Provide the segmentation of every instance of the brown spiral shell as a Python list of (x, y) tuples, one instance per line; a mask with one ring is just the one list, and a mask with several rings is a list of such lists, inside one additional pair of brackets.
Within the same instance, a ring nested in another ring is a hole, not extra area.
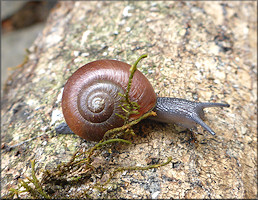
[[(121, 96), (118, 95), (118, 92), (125, 94), (130, 74), (129, 70), (131, 66), (123, 62), (114, 60), (96, 60), (98, 61), (91, 62), (81, 67), (70, 77), (65, 85), (62, 98), (62, 108), (65, 120), (68, 125), (73, 132), (83, 138), (90, 141), (98, 141), (102, 139), (106, 131), (113, 128), (123, 126), (124, 121), (114, 113), (124, 114), (123, 110), (118, 106), (121, 104)], [(156, 95), (149, 81), (141, 72), (137, 70), (134, 75), (131, 88), (129, 94), (130, 100), (138, 103), (140, 107), (139, 114), (131, 116), (131, 119), (136, 119), (153, 108), (156, 103)]]

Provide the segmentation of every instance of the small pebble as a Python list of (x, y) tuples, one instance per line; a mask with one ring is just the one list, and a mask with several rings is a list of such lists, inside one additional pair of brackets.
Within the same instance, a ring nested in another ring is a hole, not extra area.
[(132, 31), (131, 30), (131, 28), (130, 27), (126, 27), (125, 31), (128, 32)]
[(51, 121), (50, 125), (56, 124), (55, 123), (55, 122), (62, 119), (63, 118), (63, 114), (62, 113), (59, 109), (54, 109), (56, 110), (53, 110), (51, 117), (52, 120)]
[(153, 198), (151, 199), (157, 199), (157, 198), (160, 193), (160, 191), (157, 191), (153, 193), (151, 197)]

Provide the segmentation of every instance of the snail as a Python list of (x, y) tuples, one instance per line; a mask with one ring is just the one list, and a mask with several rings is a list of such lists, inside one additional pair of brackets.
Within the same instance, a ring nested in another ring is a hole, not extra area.
[[(123, 125), (124, 120), (116, 114), (122, 115), (125, 112), (120, 107), (122, 98), (119, 93), (124, 94), (127, 88), (130, 73), (129, 70), (131, 66), (123, 62), (115, 60), (98, 60), (89, 63), (78, 69), (68, 80), (64, 87), (62, 99), (62, 108), (64, 117), (67, 124), (74, 133), (89, 141), (98, 141), (102, 139), (106, 131)], [(130, 100), (138, 103), (139, 107), (138, 113), (130, 116), (130, 120), (138, 119), (142, 115), (152, 110), (156, 112), (156, 116), (151, 117), (152, 120), (168, 123), (174, 123), (189, 128), (193, 128), (198, 124), (214, 136), (215, 132), (206, 124), (203, 121), (204, 114), (203, 109), (209, 107), (229, 107), (229, 104), (221, 103), (212, 103), (194, 102), (179, 98), (161, 97), (157, 97), (152, 86), (146, 77), (137, 69), (132, 80), (132, 84), (129, 93)]]

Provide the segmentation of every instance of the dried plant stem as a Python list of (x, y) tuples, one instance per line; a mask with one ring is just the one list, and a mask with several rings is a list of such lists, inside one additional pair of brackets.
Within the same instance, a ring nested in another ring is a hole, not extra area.
[[(21, 186), (25, 188), (25, 191), (30, 193), (33, 197), (38, 198), (42, 198), (42, 197), (46, 199), (50, 199), (50, 197), (44, 191), (39, 181), (36, 176), (35, 171), (35, 160), (32, 160), (31, 162), (32, 178), (26, 177), (29, 181), (30, 182), (26, 182), (22, 180), (20, 180)], [(33, 188), (27, 183), (31, 182), (34, 186), (34, 188)]]
[(168, 157), (167, 161), (163, 163), (151, 165), (149, 166), (140, 167), (140, 166), (121, 167), (119, 167), (116, 169), (111, 173), (110, 174), (109, 178), (105, 183), (100, 186), (97, 186), (97, 188), (103, 191), (107, 189), (102, 188), (110, 182), (117, 172), (129, 171), (136, 170), (148, 170), (154, 168), (156, 168), (164, 166), (168, 164), (172, 161), (172, 157)]
[(135, 63), (131, 66), (130, 71), (130, 73), (127, 88), (126, 92), (124, 96), (125, 99), (125, 103), (124, 108), (128, 108), (126, 112), (125, 119), (125, 124), (127, 124), (129, 123), (129, 119), (131, 114), (136, 114), (138, 111), (139, 107), (137, 103), (136, 102), (132, 102), (129, 97), (129, 94), (131, 87), (134, 74), (135, 73), (137, 69), (137, 65), (141, 59), (146, 58), (147, 56), (147, 54), (143, 54), (145, 55), (140, 56)]
[(107, 137), (108, 138), (112, 135), (116, 133), (124, 131), (130, 128), (134, 125), (138, 124), (141, 120), (145, 119), (151, 116), (156, 116), (156, 113), (153, 111), (149, 111), (151, 112), (146, 113), (139, 118), (130, 122), (129, 123), (124, 125), (121, 127), (115, 128), (106, 132), (104, 136), (104, 141)]
[[(32, 178), (26, 177), (28, 181), (19, 180), (20, 183), (17, 190), (12, 188), (11, 187), (9, 197), (14, 197), (15, 195), (19, 198), (18, 194), (25, 192), (29, 192), (31, 196), (38, 199), (39, 198), (49, 199), (50, 197), (47, 193), (42, 187), (51, 184), (60, 184), (62, 181), (62, 184), (77, 184), (81, 180), (85, 180), (88, 176), (92, 176), (96, 169), (93, 167), (92, 162), (93, 161), (92, 156), (98, 155), (102, 151), (96, 151), (106, 145), (113, 143), (121, 142), (131, 144), (131, 142), (120, 138), (123, 134), (128, 133), (133, 134), (132, 126), (135, 125), (145, 118), (156, 115), (156, 113), (152, 111), (144, 114), (136, 120), (130, 121), (130, 116), (133, 114), (137, 114), (139, 109), (139, 105), (135, 102), (131, 101), (129, 97), (129, 93), (131, 88), (133, 77), (137, 69), (137, 65), (141, 59), (142, 59), (148, 56), (146, 54), (139, 57), (135, 63), (131, 66), (128, 84), (125, 94), (120, 94), (123, 98), (120, 106), (126, 113), (122, 116), (118, 115), (124, 119), (124, 126), (110, 130), (106, 132), (103, 139), (93, 147), (86, 151), (84, 151), (81, 149), (75, 152), (69, 162), (60, 164), (57, 167), (50, 171), (46, 169), (40, 182), (36, 177), (35, 168), (35, 160), (31, 161), (32, 173)], [(103, 187), (108, 184), (117, 172), (121, 172), (127, 170), (146, 170), (163, 166), (171, 162), (172, 158), (170, 156), (167, 161), (168, 162), (142, 167), (137, 166), (125, 167), (119, 167), (114, 170), (110, 174), (110, 178), (103, 184), (97, 183), (91, 188), (97, 188), (100, 190), (107, 190)], [(84, 191), (85, 196), (90, 197), (88, 193), (91, 187)], [(31, 182), (34, 186), (29, 186)], [(22, 191), (21, 188), (26, 188)]]

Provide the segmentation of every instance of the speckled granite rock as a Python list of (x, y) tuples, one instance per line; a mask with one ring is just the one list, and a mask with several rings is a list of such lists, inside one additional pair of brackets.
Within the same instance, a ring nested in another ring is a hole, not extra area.
[[(257, 103), (257, 2), (251, 2), (84, 2), (60, 2), (50, 16), (47, 25), (30, 50), (28, 62), (14, 73), (7, 83), (2, 101), (2, 163), (2, 194), (6, 194), (8, 189), (17, 186), (17, 179), (30, 175), (30, 159), (36, 159), (37, 177), (41, 177), (42, 169), (50, 168), (63, 161), (67, 161), (79, 145), (94, 146), (94, 142), (86, 142), (72, 134), (56, 134), (55, 130), (63, 121), (60, 105), (62, 89), (67, 79), (77, 68), (90, 61), (107, 58), (133, 63), (141, 54), (146, 53), (150, 56), (141, 62), (140, 69), (149, 79), (159, 96), (169, 96), (201, 101), (224, 102), (231, 104), (231, 108), (225, 109), (211, 108), (206, 110), (206, 121), (217, 134), (213, 137), (199, 128), (197, 138), (199, 145), (194, 145), (189, 142), (189, 133), (179, 133), (181, 129), (177, 126), (154, 123), (147, 120), (135, 127), (137, 135), (132, 139), (133, 145), (119, 145), (115, 155), (107, 159), (105, 153), (100, 155), (100, 159), (105, 159), (103, 167), (139, 165), (144, 166), (153, 160), (160, 162), (166, 161), (167, 157), (172, 156), (173, 162), (158, 169), (118, 173), (111, 183), (116, 183), (116, 188), (111, 188), (103, 193), (92, 191), (93, 197), (100, 198), (257, 198), (257, 140), (256, 135)], [(69, 191), (72, 197), (80, 188), (72, 187)], [(81, 188), (88, 187), (81, 184)]]

